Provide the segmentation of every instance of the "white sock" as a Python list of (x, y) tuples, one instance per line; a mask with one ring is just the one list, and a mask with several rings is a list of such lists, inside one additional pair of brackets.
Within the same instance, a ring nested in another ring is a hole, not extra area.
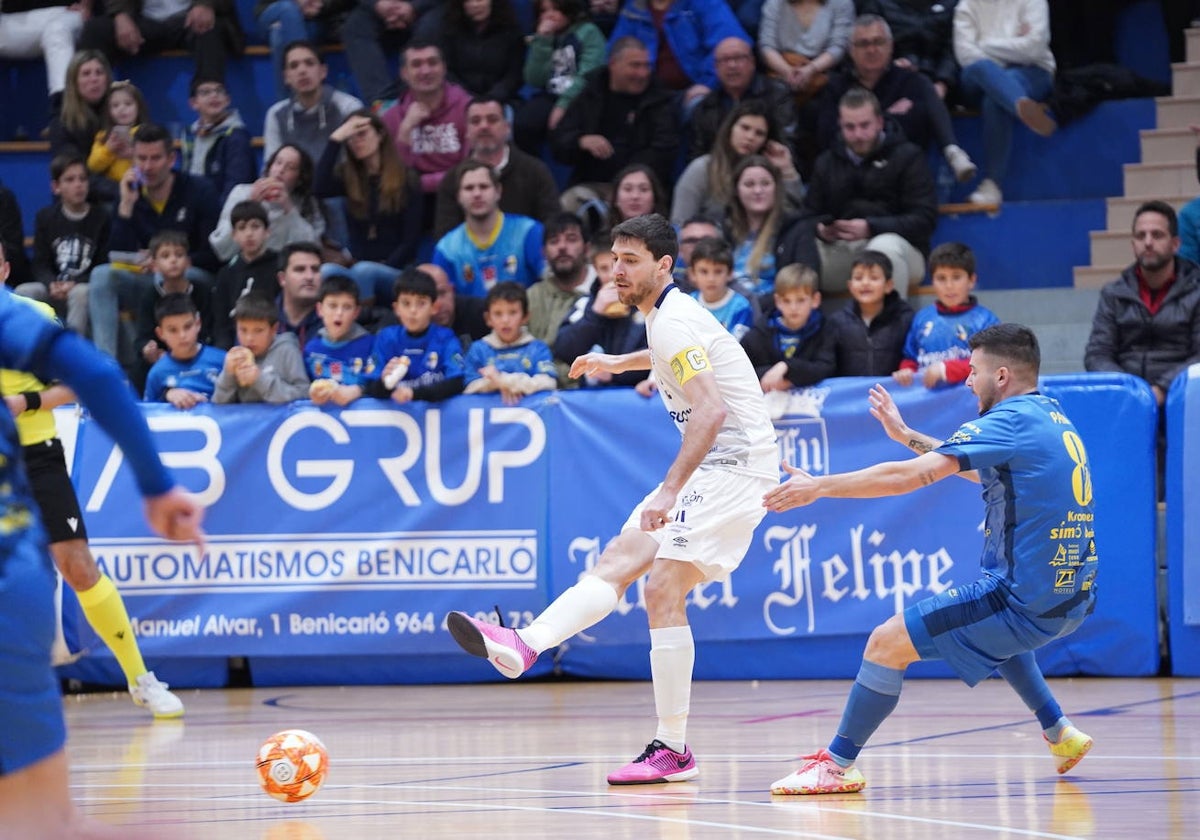
[(686, 749), (686, 728), (690, 705), (691, 682), (695, 658), (694, 640), (689, 625), (650, 630), (651, 647), (650, 658), (658, 726), (656, 738), (678, 753)]
[(588, 574), (553, 601), (529, 626), (518, 631), (520, 638), (535, 651), (539, 653), (556, 646), (577, 633), (600, 621), (615, 609), (617, 602), (617, 593), (611, 585), (597, 576)]

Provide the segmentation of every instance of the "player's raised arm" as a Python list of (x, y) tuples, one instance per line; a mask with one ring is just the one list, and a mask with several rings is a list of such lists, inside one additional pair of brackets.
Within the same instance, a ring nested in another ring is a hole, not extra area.
[(934, 483), (959, 471), (957, 458), (933, 452), (904, 461), (885, 462), (852, 472), (815, 477), (784, 462), (783, 467), (790, 475), (789, 479), (764, 494), (763, 505), (773, 512), (781, 512), (809, 504), (821, 497), (842, 498), (873, 498), (903, 494)]
[[(870, 414), (881, 423), (885, 431), (892, 440), (905, 446), (920, 455), (930, 452), (942, 445), (943, 441), (913, 429), (905, 423), (899, 410), (890, 394), (882, 384), (874, 384), (869, 392)], [(980, 481), (978, 473), (974, 470), (957, 473), (960, 477), (976, 483)]]

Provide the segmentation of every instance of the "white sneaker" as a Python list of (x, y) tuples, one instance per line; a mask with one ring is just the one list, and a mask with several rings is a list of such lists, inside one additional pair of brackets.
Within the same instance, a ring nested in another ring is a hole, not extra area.
[(952, 144), (945, 147), (943, 151), (944, 157), (954, 173), (957, 181), (963, 184), (970, 181), (977, 175), (977, 168), (966, 152), (957, 145)]
[(984, 179), (979, 185), (975, 191), (970, 194), (968, 201), (973, 204), (986, 205), (1000, 205), (1003, 199), (1001, 190), (993, 180), (989, 179)]
[(147, 672), (137, 678), (136, 683), (129, 686), (129, 692), (133, 700), (137, 705), (149, 708), (156, 718), (168, 719), (181, 717), (184, 713), (184, 707), (180, 699), (174, 694), (168, 691), (168, 685), (158, 680), (153, 672)]

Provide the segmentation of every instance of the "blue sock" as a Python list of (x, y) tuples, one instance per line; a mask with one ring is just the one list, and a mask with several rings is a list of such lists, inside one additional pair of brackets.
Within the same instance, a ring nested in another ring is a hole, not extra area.
[(852, 765), (865, 743), (897, 705), (903, 682), (904, 671), (864, 660), (849, 695), (837, 733), (830, 743), (828, 750), (836, 763), (844, 767)]
[(1063, 715), (1061, 708), (1053, 696), (1036, 662), (1033, 652), (1026, 652), (1010, 659), (1000, 665), (998, 671), (1036, 716), (1046, 736), (1053, 742), (1057, 741), (1062, 728), (1070, 723)]

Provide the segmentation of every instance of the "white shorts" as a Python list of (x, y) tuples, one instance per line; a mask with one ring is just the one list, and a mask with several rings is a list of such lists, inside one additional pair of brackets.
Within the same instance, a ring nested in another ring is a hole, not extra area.
[[(723, 580), (739, 566), (751, 542), (754, 531), (766, 512), (762, 500), (765, 493), (778, 484), (778, 479), (713, 467), (700, 466), (693, 474), (678, 496), (671, 519), (664, 528), (645, 533), (660, 545), (655, 557), (690, 562), (704, 573), (707, 580)], [(650, 492), (630, 515), (621, 529), (639, 529), (642, 509), (658, 492), (660, 485)]]

